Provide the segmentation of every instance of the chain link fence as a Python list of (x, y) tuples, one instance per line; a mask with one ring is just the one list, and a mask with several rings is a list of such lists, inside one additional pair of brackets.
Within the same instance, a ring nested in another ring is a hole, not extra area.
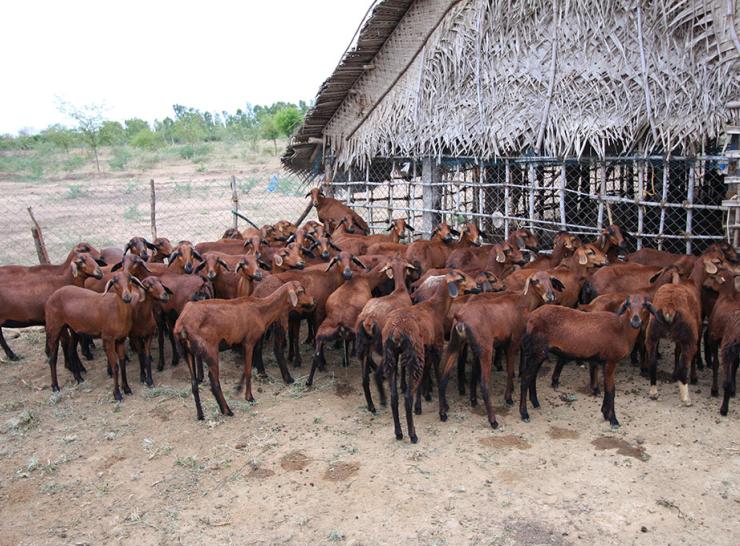
[[(113, 246), (122, 248), (132, 236), (153, 237), (151, 210), (152, 186), (148, 181), (136, 180), (67, 182), (38, 182), (0, 181), (3, 198), (0, 204), (0, 222), (4, 243), (0, 248), (0, 264), (38, 264), (31, 231), (32, 223), (27, 208), (32, 207), (33, 215), (41, 226), (49, 257), (53, 263), (61, 262), (76, 243), (86, 240), (98, 248)], [(186, 239), (195, 242), (217, 240), (235, 221), (231, 212), (235, 207), (258, 226), (284, 218), (295, 221), (307, 206), (304, 183), (296, 176), (282, 172), (264, 179), (235, 177), (234, 182), (238, 204), (234, 200), (231, 178), (188, 180), (154, 180), (156, 235), (175, 241)], [(237, 228), (245, 229), (249, 224), (238, 218)]]
[[(650, 157), (567, 160), (531, 158), (504, 159), (494, 162), (484, 162), (471, 158), (442, 158), (435, 162), (438, 174), (422, 182), (422, 161), (409, 158), (377, 159), (363, 169), (354, 168), (337, 174), (330, 185), (336, 198), (344, 201), (358, 211), (376, 232), (384, 230), (392, 218), (405, 218), (418, 229), (425, 212), (435, 219), (455, 224), (476, 220), (493, 242), (507, 238), (510, 231), (523, 227), (535, 230), (547, 246), (558, 231), (565, 230), (589, 239), (608, 223), (617, 223), (630, 238), (631, 248), (651, 247), (678, 253), (699, 253), (713, 241), (726, 236), (725, 211), (721, 205), (726, 192), (722, 170), (728, 159), (720, 156), (705, 156), (697, 158), (676, 158)], [(424, 187), (434, 189), (433, 206), (424, 207)], [(417, 231), (416, 236), (428, 236)]]

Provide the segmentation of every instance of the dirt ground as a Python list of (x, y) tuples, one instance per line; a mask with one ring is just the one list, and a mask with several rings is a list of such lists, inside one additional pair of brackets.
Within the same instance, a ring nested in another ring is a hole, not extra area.
[(270, 357), (269, 380), (256, 382), (256, 405), (249, 405), (232, 392), (240, 374), (234, 354), (222, 353), (222, 376), (234, 417), (220, 417), (207, 386), (201, 387), (207, 421), (197, 422), (185, 366), (156, 373), (154, 390), (133, 382), (134, 394), (115, 404), (99, 347), (84, 384), (76, 386), (67, 370), (61, 370), (62, 394), (52, 396), (43, 351), (43, 332), (29, 328), (9, 342), (24, 359), (0, 364), (0, 544), (555, 544), (736, 544), (740, 526), (740, 402), (733, 401), (728, 418), (718, 416), (719, 400), (709, 397), (709, 371), (700, 372), (700, 384), (691, 388), (694, 407), (680, 407), (676, 386), (662, 381), (659, 401), (647, 399), (648, 383), (625, 361), (618, 373), (616, 408), (623, 427), (613, 432), (599, 414), (600, 400), (587, 394), (587, 370), (570, 364), (564, 371), (559, 391), (551, 390), (547, 377), (540, 377), (541, 410), (531, 410), (531, 423), (520, 422), (516, 410), (502, 407), (504, 373), (494, 372), (494, 392), (501, 428), (491, 431), (480, 407), (472, 410), (451, 381), (449, 422), (439, 422), (436, 395), (417, 418), (418, 444), (395, 440), (388, 407), (372, 415), (365, 410), (357, 364), (347, 369), (337, 366), (339, 351), (329, 350), (330, 365), (309, 391), (304, 386), (307, 369), (295, 370), (296, 385), (284, 386)]

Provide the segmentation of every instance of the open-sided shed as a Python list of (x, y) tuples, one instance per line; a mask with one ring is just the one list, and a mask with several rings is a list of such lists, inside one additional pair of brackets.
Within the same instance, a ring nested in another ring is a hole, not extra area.
[(339, 65), (319, 90), (314, 106), (283, 156), (284, 166), (309, 178), (322, 176), (325, 183), (379, 227), (390, 217), (420, 218), (425, 232), (438, 219), (478, 218), (485, 226), (501, 227), (503, 236), (516, 225), (530, 225), (546, 234), (565, 229), (581, 233), (594, 232), (611, 217), (635, 237), (635, 244), (692, 252), (701, 249), (706, 241), (724, 234), (722, 201), (726, 193), (725, 127), (738, 123), (740, 46), (735, 27), (740, 11), (733, 0), (531, 0), (516, 2), (500, 0), (381, 0), (374, 3)]

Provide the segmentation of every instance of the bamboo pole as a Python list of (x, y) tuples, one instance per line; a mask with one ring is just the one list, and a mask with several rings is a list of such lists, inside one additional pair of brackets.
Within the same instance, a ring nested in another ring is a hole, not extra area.
[(639, 203), (643, 200), (645, 165), (638, 165), (638, 220), (637, 243), (637, 250), (641, 250), (642, 246), (643, 225), (644, 219), (644, 207)]
[[(663, 174), (663, 183), (661, 199), (661, 205), (659, 227), (659, 234), (661, 237), (664, 233), (666, 216), (666, 211), (665, 204), (667, 200), (667, 195), (668, 193), (670, 164), (667, 158), (664, 163)], [(662, 250), (663, 242), (659, 237), (658, 242), (658, 250)]]
[(600, 232), (603, 227), (604, 211), (606, 188), (606, 168), (604, 163), (600, 163), (598, 168), (599, 180), (598, 214), (597, 219), (597, 228)]
[(33, 225), (31, 229), (33, 239), (39, 261), (41, 265), (50, 264), (48, 253), (43, 237), (41, 226), (39, 225), (34, 216), (32, 211), (32, 207), (28, 206), (27, 210), (31, 218)]
[(535, 194), (537, 183), (537, 178), (534, 164), (530, 162), (528, 166), (529, 188), (529, 225), (530, 229), (534, 229), (535, 205)]
[(561, 222), (560, 222), (562, 230), (566, 230), (566, 167), (564, 163), (560, 166), (560, 176), (559, 199), (559, 206)]
[(155, 183), (153, 179), (150, 179), (150, 220), (152, 239), (153, 240), (157, 239), (156, 212), (156, 202)]
[[(231, 198), (232, 202), (232, 209), (237, 212), (239, 212), (239, 198), (237, 189), (236, 178), (233, 174), (231, 177), (231, 186), (232, 194)], [(238, 229), (238, 217), (235, 213), (233, 216), (233, 227)]]
[(509, 225), (510, 207), (510, 188), (511, 178), (510, 163), (507, 159), (505, 162), (505, 175), (504, 198), (504, 235), (506, 240), (508, 240), (510, 228)]
[(692, 253), (692, 240), (691, 240), (693, 225), (693, 205), (694, 197), (695, 175), (695, 168), (693, 164), (689, 167), (689, 175), (687, 193), (687, 204), (686, 229), (685, 233), (686, 237), (686, 254), (691, 255)]

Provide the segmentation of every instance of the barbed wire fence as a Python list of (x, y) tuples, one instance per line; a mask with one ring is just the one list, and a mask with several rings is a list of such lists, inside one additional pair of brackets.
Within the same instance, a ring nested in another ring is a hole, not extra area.
[[(433, 215), (435, 221), (445, 221), (454, 225), (476, 220), (493, 242), (503, 240), (512, 231), (522, 227), (530, 228), (537, 232), (545, 245), (549, 245), (557, 231), (566, 230), (590, 239), (604, 226), (615, 222), (628, 235), (631, 250), (648, 247), (679, 253), (699, 253), (713, 241), (726, 237), (725, 209), (721, 204), (726, 192), (723, 173), (728, 159), (722, 156), (691, 157), (647, 157), (561, 160), (525, 157), (486, 162), (471, 158), (442, 158), (434, 160), (440, 173), (430, 181), (422, 179), (422, 161), (411, 158), (376, 159), (366, 167), (349, 169), (336, 175), (329, 185), (336, 198), (344, 201), (364, 217), (375, 232), (384, 230), (392, 218), (405, 218), (417, 228), (416, 237), (428, 237), (428, 233), (418, 231), (425, 213)], [(424, 188), (435, 187), (433, 203), (424, 203)]]
[(0, 264), (37, 264), (38, 260), (31, 231), (33, 224), (27, 210), (31, 206), (33, 215), (40, 225), (51, 263), (59, 263), (77, 242), (86, 241), (98, 248), (113, 246), (122, 248), (133, 235), (153, 238), (151, 206), (154, 186), (155, 223), (157, 235), (175, 241), (186, 239), (195, 242), (217, 240), (228, 227), (247, 228), (248, 224), (241, 219), (236, 219), (231, 211), (236, 208), (259, 226), (284, 218), (295, 221), (307, 206), (305, 183), (294, 175), (282, 171), (263, 179), (236, 177), (190, 180), (145, 180), (58, 182), (51, 181), (1, 182), (0, 227), (4, 240), (0, 248)]

